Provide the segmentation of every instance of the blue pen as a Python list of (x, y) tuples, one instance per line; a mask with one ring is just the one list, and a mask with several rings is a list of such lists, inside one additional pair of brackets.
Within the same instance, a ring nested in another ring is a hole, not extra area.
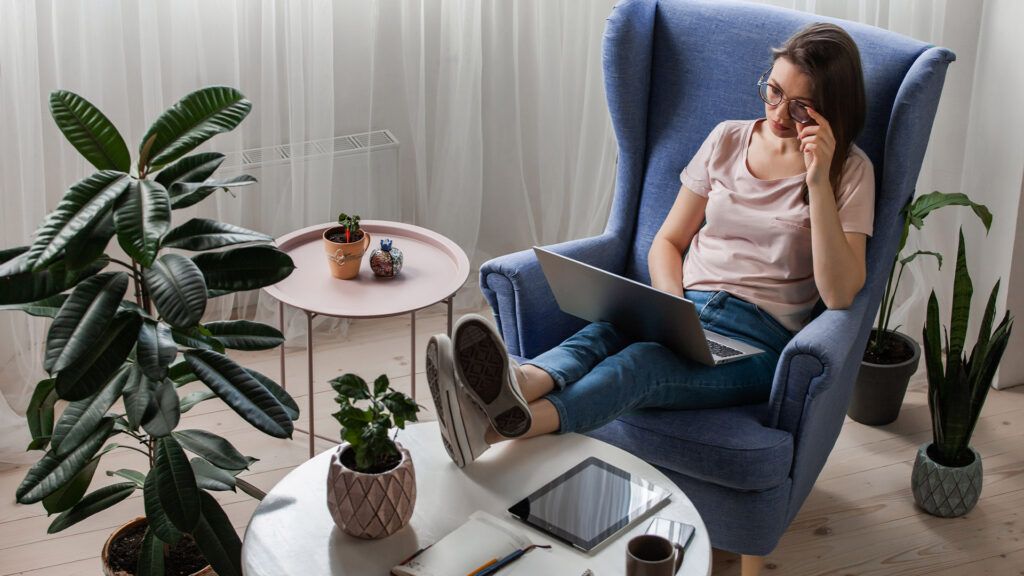
[(497, 562), (481, 572), (477, 573), (477, 576), (490, 576), (494, 574), (504, 566), (516, 560), (526, 553), (535, 548), (551, 548), (551, 545), (539, 545), (533, 544), (525, 548), (517, 550), (504, 557)]

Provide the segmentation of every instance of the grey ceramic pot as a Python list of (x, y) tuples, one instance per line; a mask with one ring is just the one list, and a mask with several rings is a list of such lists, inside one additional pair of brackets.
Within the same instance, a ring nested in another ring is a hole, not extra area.
[(899, 332), (893, 332), (893, 337), (901, 339), (911, 347), (913, 352), (912, 357), (900, 364), (874, 364), (862, 360), (847, 414), (854, 420), (865, 425), (879, 426), (891, 423), (897, 419), (902, 405), (910, 378), (917, 370), (921, 355), (920, 347), (915, 340)]
[(932, 515), (949, 518), (963, 516), (973, 508), (979, 499), (982, 487), (983, 473), (981, 455), (971, 447), (975, 459), (970, 464), (960, 467), (947, 467), (932, 460), (928, 453), (930, 442), (919, 446), (912, 473), (912, 489), (915, 500), (920, 507)]

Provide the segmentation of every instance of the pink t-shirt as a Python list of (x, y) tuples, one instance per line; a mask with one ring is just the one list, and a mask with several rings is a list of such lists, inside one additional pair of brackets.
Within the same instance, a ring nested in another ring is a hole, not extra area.
[[(801, 193), (806, 174), (773, 180), (762, 180), (751, 175), (747, 162), (747, 152), (755, 124), (761, 120), (723, 121), (710, 134), (680, 176), (681, 183), (700, 196), (707, 198), (706, 223), (695, 236), (684, 261), (683, 278), (685, 288), (696, 290), (723, 290), (759, 306), (790, 330), (797, 331), (805, 325), (819, 296), (813, 275), (809, 206)], [(838, 214), (844, 231), (871, 235), (873, 231), (874, 201), (874, 178), (872, 164), (862, 150), (853, 145), (844, 167), (837, 198)]]

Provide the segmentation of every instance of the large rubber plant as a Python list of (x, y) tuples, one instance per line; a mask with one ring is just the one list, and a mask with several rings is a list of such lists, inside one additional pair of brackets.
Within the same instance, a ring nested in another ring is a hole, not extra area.
[[(265, 350), (282, 344), (282, 334), (271, 326), (242, 320), (202, 322), (208, 299), (274, 284), (292, 273), (292, 259), (269, 243), (268, 235), (208, 219), (194, 218), (174, 227), (172, 211), (191, 206), (220, 190), (256, 182), (247, 175), (221, 180), (211, 178), (225, 157), (217, 152), (189, 153), (215, 135), (236, 128), (252, 107), (238, 89), (216, 86), (190, 93), (161, 115), (143, 136), (134, 165), (125, 141), (107, 117), (81, 96), (62, 90), (50, 95), (51, 116), (68, 140), (98, 171), (71, 186), (54, 211), (47, 216), (30, 245), (0, 250), (0, 306), (52, 318), (41, 363), (50, 377), (37, 384), (27, 412), (33, 450), (46, 451), (15, 491), (19, 504), (42, 503), (49, 514), (58, 514), (47, 531), (59, 532), (142, 491), (148, 523), (137, 568), (140, 575), (163, 574), (164, 553), (185, 534), (191, 535), (210, 564), (222, 576), (240, 574), (241, 543), (226, 514), (208, 491), (242, 489), (259, 494), (235, 476), (254, 462), (221, 437), (202, 429), (177, 430), (181, 415), (201, 401), (217, 397), (255, 428), (275, 438), (290, 438), (299, 407), (275, 381), (230, 359), (224, 349)], [(147, 455), (148, 470), (117, 469), (105, 473), (126, 480), (88, 492), (102, 457), (113, 450), (135, 450)], [(178, 387), (197, 380), (206, 385), (203, 390), (179, 396)], [(128, 257), (116, 258), (105, 254), (114, 239)], [(54, 405), (64, 406), (57, 418)]]

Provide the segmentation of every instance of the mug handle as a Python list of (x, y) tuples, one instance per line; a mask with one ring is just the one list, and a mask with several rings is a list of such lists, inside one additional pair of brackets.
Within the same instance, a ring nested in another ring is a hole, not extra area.
[(680, 568), (684, 557), (684, 547), (678, 543), (674, 543), (676, 560), (675, 561), (673, 574), (676, 574)]

